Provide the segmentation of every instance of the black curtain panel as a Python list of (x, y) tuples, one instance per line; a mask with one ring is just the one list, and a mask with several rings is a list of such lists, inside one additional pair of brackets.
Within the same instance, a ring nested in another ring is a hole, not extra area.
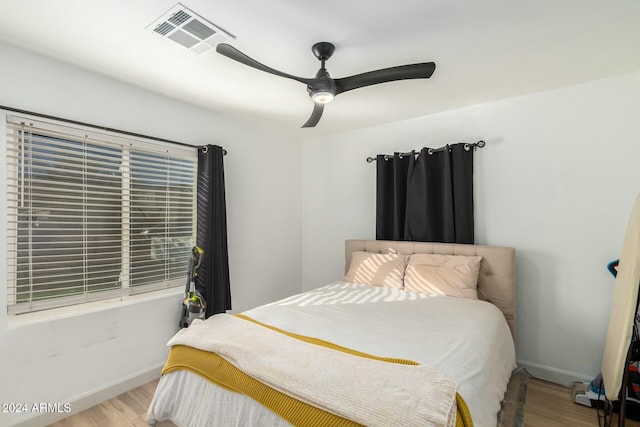
[(399, 240), (456, 243), (474, 243), (473, 178), (473, 149), (465, 149), (465, 144), (453, 144), (441, 150), (422, 149), (417, 157), (412, 153), (401, 155), (397, 153), (392, 157), (378, 156), (376, 160), (377, 168), (377, 198), (376, 239), (381, 240)]
[(396, 152), (393, 157), (385, 155), (378, 155), (376, 158), (377, 170), (377, 186), (376, 209), (377, 213), (376, 230), (376, 238), (379, 240), (404, 240), (406, 206), (407, 200), (407, 177), (410, 159), (413, 160), (414, 156), (413, 152), (408, 155), (402, 155)]
[(231, 308), (231, 298), (228, 259), (227, 232), (223, 151), (222, 147), (215, 145), (209, 145), (198, 150), (197, 209), (197, 245), (204, 250), (202, 264), (198, 271), (197, 286), (207, 302), (205, 318), (217, 313), (222, 313)]

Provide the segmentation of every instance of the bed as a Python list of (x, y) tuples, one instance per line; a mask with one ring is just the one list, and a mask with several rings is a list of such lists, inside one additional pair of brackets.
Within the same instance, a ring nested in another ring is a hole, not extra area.
[[(168, 360), (148, 411), (147, 422), (152, 425), (168, 420), (179, 426), (388, 425), (458, 425), (495, 426), (500, 405), (515, 363), (515, 249), (506, 247), (432, 243), (349, 240), (345, 242), (345, 276), (343, 280), (234, 315), (217, 315), (182, 330), (171, 340)], [(435, 271), (442, 271), (441, 266), (467, 259), (471, 265), (457, 266), (453, 270), (474, 276), (472, 290), (464, 287), (443, 293), (438, 283), (416, 280)], [(220, 367), (213, 374), (211, 366)]]

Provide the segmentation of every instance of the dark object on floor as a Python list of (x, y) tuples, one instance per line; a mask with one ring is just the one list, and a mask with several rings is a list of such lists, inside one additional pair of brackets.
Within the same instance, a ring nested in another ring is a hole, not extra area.
[(501, 403), (501, 409), (498, 414), (498, 427), (520, 427), (524, 426), (524, 408), (527, 391), (527, 387), (529, 375), (525, 368), (517, 368), (512, 374), (507, 387), (503, 401)]

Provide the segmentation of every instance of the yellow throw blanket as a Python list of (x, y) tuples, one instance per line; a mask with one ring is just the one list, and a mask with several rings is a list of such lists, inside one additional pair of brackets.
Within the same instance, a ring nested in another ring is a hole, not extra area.
[[(194, 372), (227, 389), (247, 395), (271, 410), (292, 424), (298, 426), (352, 426), (360, 424), (330, 412), (330, 408), (320, 409), (304, 399), (291, 397), (283, 390), (279, 390), (248, 375), (234, 365), (239, 364), (237, 360), (226, 361), (224, 357), (206, 350), (209, 344), (196, 343), (201, 349), (190, 347), (188, 335), (181, 333), (171, 341), (172, 349), (162, 374), (183, 368)], [(408, 365), (418, 365), (414, 362), (398, 359), (389, 359), (373, 356), (313, 338), (289, 333), (270, 326), (261, 324), (245, 316), (237, 315), (252, 322), (270, 330), (297, 340), (361, 357), (385, 362)], [(455, 421), (456, 426), (473, 426), (468, 409), (462, 398), (456, 394), (457, 410)], [(386, 413), (387, 418), (397, 416), (398, 420), (407, 414), (392, 414)], [(207, 322), (200, 322), (188, 329), (198, 329)], [(238, 323), (236, 319), (229, 324), (232, 326)], [(195, 332), (192, 330), (189, 335), (193, 336)], [(240, 323), (240, 327), (249, 327)], [(223, 321), (222, 317), (216, 321)]]

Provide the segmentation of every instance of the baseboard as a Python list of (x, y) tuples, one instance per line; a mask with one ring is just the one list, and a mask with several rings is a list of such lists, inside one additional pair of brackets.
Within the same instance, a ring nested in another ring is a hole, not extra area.
[(17, 427), (38, 427), (51, 424), (92, 407), (105, 401), (159, 378), (164, 362), (153, 367), (128, 376), (101, 387), (88, 391), (68, 400), (72, 410), (68, 413), (47, 413), (31, 416), (27, 419), (16, 420), (17, 424), (10, 424)]
[(532, 376), (540, 379), (562, 385), (566, 387), (570, 386), (573, 382), (577, 381), (590, 382), (593, 378), (593, 376), (588, 376), (579, 373), (543, 365), (519, 359), (517, 362), (518, 366), (524, 367)]

